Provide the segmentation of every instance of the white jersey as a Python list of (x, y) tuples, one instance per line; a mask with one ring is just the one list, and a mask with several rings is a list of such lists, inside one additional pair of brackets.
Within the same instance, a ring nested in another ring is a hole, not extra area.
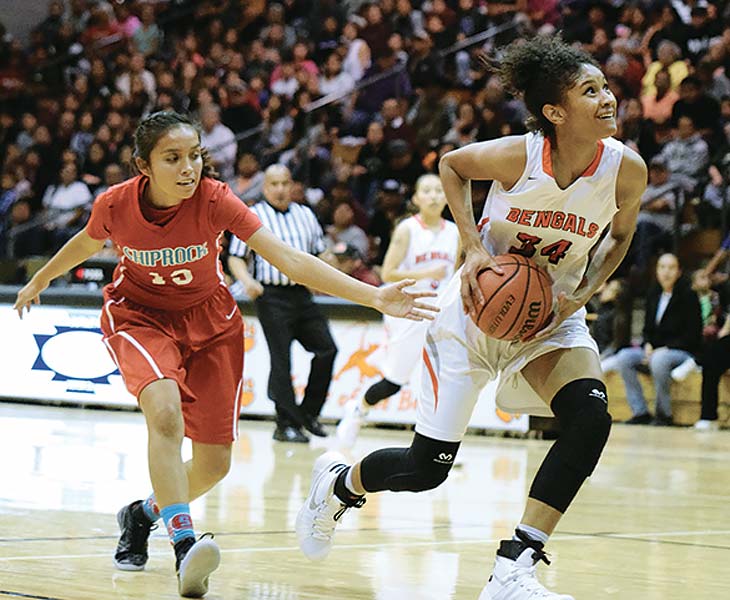
[(553, 281), (553, 294), (564, 292), (569, 295), (578, 287), (586, 271), (591, 250), (598, 241), (618, 209), (615, 197), (616, 181), (623, 155), (624, 145), (611, 137), (599, 141), (594, 160), (580, 177), (564, 190), (560, 188), (553, 177), (550, 140), (538, 133), (525, 134), (527, 158), (525, 169), (519, 180), (509, 191), (497, 181), (493, 182), (478, 226), (483, 244), (492, 255), (515, 253), (529, 257), (548, 271)]
[[(453, 223), (442, 219), (438, 231), (427, 227), (419, 216), (415, 215), (404, 220), (402, 225), (408, 228), (409, 236), (409, 245), (405, 256), (397, 268), (412, 271), (428, 266), (444, 265), (446, 269), (445, 277), (439, 280), (431, 279), (421, 279), (408, 290), (431, 291), (441, 292), (453, 275), (459, 247), (458, 227)], [(382, 369), (384, 377), (390, 381), (399, 385), (404, 385), (409, 381), (412, 371), (421, 359), (422, 349), (429, 320), (418, 322), (384, 315), (384, 323), (387, 334), (387, 347)]]
[(404, 220), (403, 224), (409, 231), (409, 244), (405, 257), (398, 267), (399, 270), (414, 271), (427, 267), (443, 265), (446, 267), (446, 275), (442, 280), (421, 279), (410, 289), (421, 291), (437, 291), (444, 287), (444, 283), (450, 279), (454, 272), (459, 244), (459, 237), (457, 225), (442, 218), (440, 228), (435, 231), (427, 226), (418, 214)]

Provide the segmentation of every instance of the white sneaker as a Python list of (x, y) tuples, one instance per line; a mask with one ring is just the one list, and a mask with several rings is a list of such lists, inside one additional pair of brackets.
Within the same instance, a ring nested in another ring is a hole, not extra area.
[[(296, 531), (300, 548), (307, 558), (311, 560), (323, 560), (328, 554), (331, 548), (336, 525), (347, 510), (351, 507), (341, 502), (334, 494), (334, 487), (337, 477), (341, 471), (347, 467), (344, 457), (336, 452), (327, 452), (319, 457), (314, 464), (310, 492), (298, 514), (296, 522)], [(365, 501), (364, 497), (354, 506), (359, 508)]]
[(670, 375), (673, 380), (679, 382), (684, 381), (692, 372), (701, 372), (701, 370), (693, 358), (688, 358), (683, 362), (671, 371)]
[(208, 591), (210, 574), (217, 569), (220, 563), (220, 550), (212, 538), (212, 534), (203, 534), (191, 547), (180, 562), (177, 569), (179, 590), (180, 596), (192, 598), (202, 598)]
[(346, 448), (353, 448), (360, 430), (365, 420), (368, 411), (364, 408), (360, 399), (354, 399), (347, 402), (344, 407), (343, 417), (336, 427), (336, 436), (340, 443), (340, 446)]
[[(496, 558), (493, 574), (479, 596), (479, 600), (575, 600), (572, 596), (552, 592), (546, 589), (536, 578), (536, 550), (516, 541), (503, 541), (500, 546), (500, 550)], [(516, 559), (509, 558), (500, 554), (507, 548), (507, 554), (516, 548), (524, 548)]]
[(693, 427), (697, 431), (718, 431), (720, 428), (719, 422), (716, 420), (707, 420), (701, 419), (696, 422)]

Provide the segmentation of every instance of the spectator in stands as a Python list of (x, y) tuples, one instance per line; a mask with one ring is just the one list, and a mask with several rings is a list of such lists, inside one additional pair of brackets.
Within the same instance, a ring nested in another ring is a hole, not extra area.
[(368, 120), (381, 109), (383, 102), (389, 98), (408, 98), (411, 94), (411, 86), (406, 69), (396, 69), (396, 54), (386, 46), (377, 57), (374, 65), (367, 70), (365, 77), (372, 77), (388, 73), (379, 80), (358, 92), (354, 107), (364, 114), (363, 118)]
[(383, 56), (393, 53), (388, 49), (387, 42), (392, 32), (392, 28), (389, 22), (384, 19), (382, 9), (378, 3), (372, 2), (367, 2), (361, 10), (365, 21), (360, 33), (361, 38), (366, 42), (372, 53), (373, 59), (376, 61)]
[(327, 58), (321, 75), (319, 78), (319, 91), (321, 95), (338, 94), (343, 94), (352, 90), (356, 83), (350, 74), (342, 70), (342, 60), (337, 52), (332, 52)]
[(616, 137), (638, 152), (647, 160), (657, 154), (661, 148), (656, 139), (656, 127), (654, 121), (644, 118), (642, 106), (638, 98), (630, 98), (625, 100), (620, 104), (618, 113), (618, 130)]
[(630, 345), (630, 314), (631, 308), (625, 283), (620, 279), (612, 279), (604, 284), (599, 290), (596, 303), (591, 302), (590, 307), (595, 317), (590, 324), (591, 333), (597, 343), (602, 361), (614, 355), (621, 349)]
[(154, 102), (156, 95), (156, 81), (152, 72), (146, 69), (144, 54), (139, 53), (135, 53), (130, 56), (128, 68), (117, 77), (115, 82), (116, 87), (125, 97), (130, 98), (132, 94), (132, 83), (135, 78), (141, 79), (144, 89), (148, 95), (151, 102)]
[(703, 343), (706, 344), (716, 339), (719, 329), (719, 325), (722, 315), (722, 309), (719, 293), (713, 289), (711, 279), (704, 268), (693, 271), (692, 278), (692, 288), (697, 295), (700, 303), (702, 319), (703, 332)]
[(656, 73), (663, 69), (669, 71), (671, 89), (677, 91), (682, 81), (690, 74), (686, 63), (682, 59), (682, 53), (680, 47), (671, 40), (665, 39), (658, 44), (657, 51), (657, 59), (652, 62), (650, 50), (646, 46), (643, 50), (647, 70), (642, 80), (643, 88), (642, 95), (651, 95), (656, 93), (656, 89), (654, 84)]
[(203, 108), (200, 113), (202, 129), (201, 136), (201, 145), (209, 151), (212, 160), (222, 179), (227, 180), (232, 178), (234, 174), (234, 167), (237, 150), (235, 135), (229, 128), (220, 121), (220, 108), (216, 105), (211, 105)]
[(726, 75), (723, 68), (719, 70), (716, 64), (709, 56), (705, 56), (697, 63), (696, 74), (708, 96), (720, 103), (723, 98), (730, 96), (730, 80)]
[(335, 259), (333, 265), (339, 270), (362, 282), (378, 287), (382, 284), (380, 277), (370, 268), (366, 266), (358, 249), (353, 245), (343, 242), (339, 242), (330, 249)]
[(121, 183), (127, 179), (125, 172), (119, 164), (115, 163), (109, 163), (104, 170), (104, 176), (102, 184), (94, 189), (93, 194), (94, 199), (114, 185)]
[(343, 70), (349, 74), (356, 83), (363, 77), (372, 64), (372, 56), (370, 48), (367, 43), (360, 35), (360, 25), (363, 21), (358, 17), (352, 17), (343, 28), (342, 44), (341, 48), (344, 50), (343, 63)]
[(416, 181), (419, 176), (423, 174), (424, 170), (415, 156), (413, 148), (404, 140), (397, 139), (388, 143), (387, 150), (389, 160), (384, 171), (384, 177), (396, 180), (404, 184), (408, 188), (408, 192), (413, 191)]
[(326, 243), (330, 248), (342, 243), (354, 247), (357, 251), (360, 258), (367, 259), (369, 252), (369, 241), (365, 232), (355, 224), (355, 213), (353, 208), (349, 202), (341, 202), (334, 207), (332, 218), (333, 223), (326, 228)]
[(694, 429), (701, 431), (714, 431), (719, 429), (718, 412), (720, 378), (730, 367), (730, 314), (725, 314), (724, 321), (717, 334), (717, 339), (709, 343), (706, 347), (702, 359), (702, 399), (700, 420), (695, 423)]
[(388, 156), (384, 139), (383, 126), (377, 121), (373, 121), (367, 126), (366, 143), (360, 148), (356, 162), (352, 169), (352, 174), (354, 178), (353, 185), (356, 197), (369, 211), (373, 205), (377, 191), (384, 174), (388, 160)]
[(665, 159), (658, 155), (649, 162), (649, 182), (641, 198), (641, 206), (631, 247), (627, 259), (635, 268), (638, 280), (643, 280), (652, 257), (656, 255), (657, 249), (667, 251), (672, 248), (672, 233), (678, 225), (678, 212), (684, 203), (684, 190), (676, 180), (672, 179)]
[(36, 256), (43, 255), (45, 251), (45, 245), (43, 232), (36, 227), (33, 227), (31, 222), (32, 216), (32, 211), (30, 203), (26, 200), (21, 199), (15, 202), (12, 206), (10, 212), (10, 217), (7, 229), (7, 235), (9, 254), (13, 257), (19, 259), (31, 256)]
[(372, 218), (367, 232), (375, 249), (373, 264), (381, 265), (388, 247), (394, 227), (406, 213), (406, 203), (403, 197), (400, 182), (393, 179), (386, 179), (382, 183), (376, 209)]
[[(626, 423), (639, 424), (672, 425), (670, 387), (672, 370), (700, 351), (702, 332), (701, 310), (697, 295), (681, 277), (681, 269), (677, 257), (672, 254), (664, 254), (658, 260), (656, 270), (658, 284), (647, 294), (642, 347), (623, 348), (614, 357), (626, 388), (627, 400), (634, 415)], [(638, 378), (639, 368), (648, 364), (656, 393), (656, 411), (653, 420), (648, 408)]]
[(442, 138), (442, 143), (448, 143), (453, 144), (457, 148), (477, 140), (479, 122), (474, 104), (468, 100), (460, 102), (457, 112), (456, 118), (450, 129)]
[(670, 178), (680, 183), (687, 192), (693, 192), (707, 170), (709, 163), (709, 150), (708, 145), (697, 130), (693, 119), (688, 113), (678, 117), (677, 126), (677, 135), (664, 145), (659, 155), (665, 160), (670, 174)]
[(291, 99), (300, 87), (300, 83), (297, 77), (294, 61), (293, 53), (289, 52), (284, 52), (281, 57), (281, 64), (276, 68), (272, 74), (270, 82), (270, 88), (273, 93)]
[(232, 190), (241, 200), (250, 205), (256, 202), (260, 199), (262, 193), (264, 180), (264, 174), (254, 153), (246, 152), (241, 155), (237, 162), (237, 173), (228, 183)]
[(687, 27), (685, 34), (687, 51), (687, 56), (692, 63), (696, 63), (708, 52), (709, 48), (710, 40), (720, 34), (719, 22), (710, 20), (706, 3), (703, 5), (696, 3), (691, 10), (691, 20)]
[(49, 238), (48, 244), (51, 251), (55, 253), (63, 244), (82, 228), (93, 198), (88, 186), (78, 179), (78, 171), (75, 163), (65, 163), (61, 169), (58, 183), (48, 187), (43, 197), (42, 203), (45, 210), (44, 229), (48, 232)]
[(703, 138), (707, 140), (713, 140), (718, 128), (720, 113), (719, 103), (713, 98), (704, 92), (701, 81), (697, 76), (691, 75), (685, 78), (680, 85), (679, 91), (680, 99), (673, 105), (672, 121), (675, 126), (679, 128), (679, 119), (683, 116), (688, 116), (692, 118), (694, 126)]
[(406, 117), (407, 101), (403, 101), (395, 98), (389, 98), (383, 102), (379, 117), (383, 127), (383, 135), (386, 143), (397, 139), (404, 140), (412, 146), (416, 143), (416, 130), (407, 122)]
[(141, 24), (133, 34), (131, 40), (132, 47), (136, 52), (141, 54), (145, 57), (154, 56), (161, 50), (164, 39), (164, 34), (155, 21), (155, 12), (154, 5), (150, 3), (145, 3), (141, 5), (140, 14)]
[(7, 243), (7, 237), (6, 232), (10, 225), (10, 215), (13, 205), (18, 199), (18, 194), (15, 188), (17, 183), (15, 174), (11, 172), (4, 172), (0, 178), (0, 258), (6, 257)]
[(642, 93), (641, 100), (645, 118), (647, 118), (658, 124), (663, 124), (671, 119), (673, 107), (679, 98), (679, 93), (671, 88), (670, 81), (670, 75), (668, 70), (663, 69), (656, 72), (654, 83), (654, 92)]
[(24, 152), (30, 148), (34, 143), (34, 134), (38, 124), (36, 116), (30, 112), (24, 112), (21, 118), (21, 128), (14, 142), (21, 152)]

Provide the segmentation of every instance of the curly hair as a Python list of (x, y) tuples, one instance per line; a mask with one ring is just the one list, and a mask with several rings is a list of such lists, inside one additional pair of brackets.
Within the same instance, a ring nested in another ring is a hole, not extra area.
[[(197, 132), (200, 139), (201, 126), (189, 116), (172, 111), (161, 111), (150, 114), (139, 123), (134, 134), (134, 141), (135, 147), (134, 156), (140, 158), (149, 164), (151, 152), (159, 141), (170, 129), (180, 126), (190, 126)], [(203, 161), (203, 176), (212, 177), (217, 177), (218, 175), (207, 149), (203, 148), (201, 154)]]
[(584, 64), (599, 65), (589, 54), (564, 42), (560, 36), (538, 36), (526, 41), (518, 40), (507, 46), (500, 61), (494, 67), (503, 84), (508, 91), (522, 98), (530, 114), (526, 122), (527, 129), (540, 131), (555, 143), (555, 127), (543, 114), (542, 109), (545, 104), (559, 104), (564, 98), (564, 93), (575, 84), (581, 68)]

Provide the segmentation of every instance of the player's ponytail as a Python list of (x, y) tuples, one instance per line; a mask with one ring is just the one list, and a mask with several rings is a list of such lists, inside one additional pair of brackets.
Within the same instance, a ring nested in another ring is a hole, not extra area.
[(529, 129), (540, 131), (555, 144), (555, 126), (543, 115), (542, 109), (545, 104), (558, 104), (563, 100), (565, 92), (575, 84), (582, 65), (586, 64), (599, 65), (588, 53), (564, 42), (560, 36), (537, 36), (527, 40), (517, 40), (506, 47), (499, 61), (485, 61), (490, 69), (498, 74), (505, 88), (512, 93), (522, 98), (530, 114), (526, 124)]
[[(151, 152), (161, 138), (172, 128), (185, 125), (194, 128), (200, 137), (201, 128), (197, 122), (187, 115), (171, 111), (160, 111), (149, 115), (140, 121), (134, 133), (134, 141), (135, 147), (134, 156), (140, 158), (149, 164)], [(207, 149), (203, 148), (201, 153), (203, 160), (203, 176), (212, 177), (218, 176)]]

